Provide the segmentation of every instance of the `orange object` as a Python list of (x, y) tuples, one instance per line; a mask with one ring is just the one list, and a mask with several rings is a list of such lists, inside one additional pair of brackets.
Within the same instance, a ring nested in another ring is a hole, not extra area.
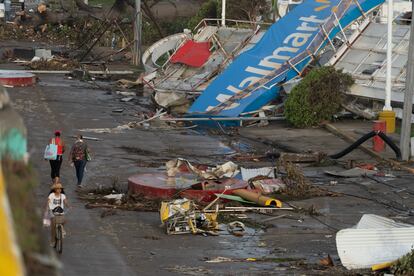
[[(383, 152), (385, 149), (385, 143), (377, 134), (374, 138), (373, 136), (373, 150), (376, 152)], [(386, 121), (379, 120), (375, 120), (374, 122), (373, 129), (375, 131), (381, 131), (385, 133), (386, 131)]]
[(283, 207), (282, 206), (282, 202), (276, 199), (261, 195), (260, 193), (257, 193), (253, 191), (245, 189), (237, 189), (232, 191), (232, 194), (236, 195), (246, 200), (256, 203), (260, 206), (268, 207), (269, 206), (273, 206), (279, 208)]
[(376, 168), (374, 164), (368, 164), (362, 163), (364, 164), (359, 164), (355, 166), (357, 167), (368, 170), (376, 170)]

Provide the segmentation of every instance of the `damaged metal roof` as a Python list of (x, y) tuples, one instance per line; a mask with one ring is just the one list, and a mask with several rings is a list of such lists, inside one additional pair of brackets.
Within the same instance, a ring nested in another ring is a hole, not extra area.
[[(371, 23), (367, 27), (345, 53), (337, 62), (335, 67), (351, 74), (354, 78), (356, 83), (350, 90), (350, 94), (365, 97), (385, 100), (386, 67), (387, 29), (387, 24)], [(406, 69), (410, 31), (410, 25), (393, 25), (393, 41), (392, 70), (392, 101), (400, 102), (404, 102), (404, 96), (406, 76)]]

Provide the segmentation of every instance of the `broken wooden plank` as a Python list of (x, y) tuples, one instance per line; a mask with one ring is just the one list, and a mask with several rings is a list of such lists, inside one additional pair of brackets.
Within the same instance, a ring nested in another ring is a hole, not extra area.
[[(100, 141), (103, 139), (93, 137), (83, 136), (82, 137), (83, 139), (88, 140), (96, 141)], [(69, 137), (76, 138), (78, 137), (74, 135), (73, 135)]]
[(320, 153), (319, 152), (313, 153), (294, 153), (282, 152), (280, 156), (280, 159), (286, 161), (286, 162), (301, 163), (307, 163), (318, 162), (322, 161), (325, 156), (326, 158), (326, 154)]

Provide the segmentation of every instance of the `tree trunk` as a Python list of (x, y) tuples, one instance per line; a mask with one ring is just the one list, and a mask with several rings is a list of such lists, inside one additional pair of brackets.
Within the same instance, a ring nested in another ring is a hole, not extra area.
[(155, 26), (161, 38), (164, 37), (163, 31), (160, 25), (159, 25), (157, 20), (153, 14), (150, 7), (148, 6), (147, 1), (143, 1), (142, 4), (143, 11), (145, 12), (147, 16)]
[(90, 13), (94, 13), (94, 9), (88, 5), (83, 2), (85, 1), (81, 0), (74, 0), (76, 5), (79, 9), (80, 10), (86, 11)]
[[(160, 37), (164, 37), (163, 31), (157, 20), (153, 14), (151, 10), (149, 3), (148, 5), (148, 0), (143, 0), (141, 3), (141, 7), (146, 17), (147, 18), (154, 24)], [(131, 0), (124, 0), (125, 2), (126, 3), (135, 9), (135, 1)]]

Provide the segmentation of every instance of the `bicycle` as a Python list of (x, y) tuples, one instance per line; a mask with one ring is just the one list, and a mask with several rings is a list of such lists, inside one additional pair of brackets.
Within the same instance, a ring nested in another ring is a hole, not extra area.
[(54, 213), (55, 229), (55, 245), (54, 247), (57, 253), (61, 254), (63, 250), (63, 245), (64, 231), (63, 227), (64, 221), (64, 214), (62, 213)]

